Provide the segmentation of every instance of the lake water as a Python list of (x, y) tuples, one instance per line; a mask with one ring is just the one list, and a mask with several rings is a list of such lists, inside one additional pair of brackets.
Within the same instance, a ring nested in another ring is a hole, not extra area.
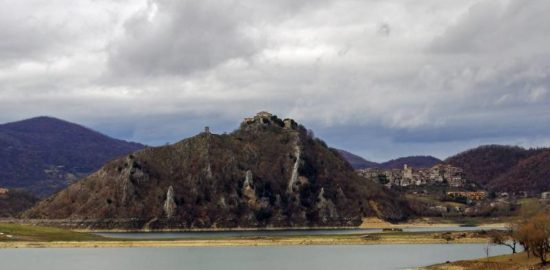
[[(284, 270), (288, 269), (313, 270), (332, 270), (336, 269), (347, 270), (365, 269), (380, 270), (407, 269), (448, 261), (478, 258), (485, 256), (485, 244), (407, 244), (400, 245), (287, 246), (247, 247), (223, 247), (137, 248), (72, 248), (0, 249), (0, 269), (83, 270), (146, 270), (157, 269), (161, 270), (176, 269), (211, 270)], [(497, 255), (509, 253), (509, 248), (491, 246), (489, 255)]]
[[(276, 236), (314, 235), (335, 235), (356, 234), (360, 234), (377, 232), (381, 232), (381, 229), (310, 229), (306, 230), (262, 230), (240, 231), (204, 231), (182, 232), (144, 232), (116, 233), (108, 232), (95, 234), (111, 238), (144, 239), (199, 239), (222, 238), (233, 237)], [(451, 231), (469, 231), (480, 230), (483, 228), (475, 227), (467, 227), (452, 226), (448, 227), (418, 227), (404, 228), (403, 231), (408, 232), (425, 232), (432, 231), (436, 232)]]

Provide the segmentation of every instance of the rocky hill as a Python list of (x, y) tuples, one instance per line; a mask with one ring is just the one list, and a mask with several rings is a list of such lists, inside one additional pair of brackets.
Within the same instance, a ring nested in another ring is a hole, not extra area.
[(70, 183), (81, 177), (85, 176), (101, 167), (104, 163), (119, 156), (133, 152), (144, 147), (143, 145), (114, 139), (84, 127), (58, 119), (47, 117), (39, 117), (21, 121), (0, 125), (0, 186), (10, 188), (23, 188), (37, 195), (46, 195), (66, 186)]
[(408, 207), (393, 193), (376, 184), (365, 181), (355, 174), (351, 166), (333, 149), (328, 148), (323, 141), (311, 137), (304, 127), (289, 119), (282, 120), (265, 112), (244, 120), (239, 129), (229, 134), (218, 135), (205, 132), (172, 145), (145, 149), (110, 162), (93, 174), (45, 200), (24, 214), (26, 218), (78, 220), (76, 225), (98, 228), (154, 229), (163, 228), (224, 228), (249, 227), (358, 226), (363, 216), (376, 216), (393, 221), (406, 219)]
[(376, 168), (380, 165), (379, 164), (375, 162), (369, 161), (359, 156), (341, 149), (337, 149), (337, 150), (344, 159), (347, 160), (354, 169)]
[(380, 164), (378, 168), (389, 169), (402, 169), (406, 165), (415, 168), (429, 168), (437, 164), (442, 162), (441, 160), (436, 158), (432, 156), (409, 156), (407, 157), (403, 157), (391, 160)]

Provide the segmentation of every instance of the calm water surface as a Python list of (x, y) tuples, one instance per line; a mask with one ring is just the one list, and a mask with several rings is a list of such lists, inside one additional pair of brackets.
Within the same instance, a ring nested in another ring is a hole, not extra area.
[[(485, 245), (479, 244), (453, 244), (421, 245), (410, 244), (405, 245), (370, 245), (348, 246), (294, 246), (248, 247), (155, 248), (104, 248), (90, 249), (84, 248), (0, 249), (0, 263), (1, 269), (84, 270), (128, 270), (173, 269), (213, 270), (284, 270), (288, 269), (313, 270), (345, 270), (368, 269), (377, 270), (406, 269), (448, 261), (477, 258), (485, 256)], [(502, 247), (491, 247), (489, 255), (496, 255), (509, 253), (509, 249)]]
[[(381, 229), (321, 229), (315, 230), (310, 229), (306, 230), (265, 230), (243, 231), (229, 231), (175, 232), (149, 232), (113, 233), (109, 232), (96, 234), (107, 237), (114, 238), (145, 239), (203, 239), (216, 238), (249, 236), (282, 236), (305, 235), (330, 235), (359, 234), (366, 233), (381, 232)], [(439, 232), (444, 231), (467, 231), (480, 230), (483, 228), (475, 227), (467, 227), (451, 226), (449, 227), (424, 227), (404, 228), (404, 232), (422, 232), (435, 231)]]

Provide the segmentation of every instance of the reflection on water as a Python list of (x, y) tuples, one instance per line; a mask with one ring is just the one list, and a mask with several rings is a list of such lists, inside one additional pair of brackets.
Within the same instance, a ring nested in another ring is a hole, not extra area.
[[(220, 270), (283, 270), (287, 269), (316, 270), (331, 270), (336, 269), (349, 270), (370, 269), (375, 270), (406, 269), (448, 261), (477, 258), (485, 255), (484, 249), (487, 245), (477, 244), (450, 244), (424, 245), (409, 244), (405, 245), (370, 245), (348, 246), (281, 246), (259, 247), (211, 247), (191, 248), (187, 247), (175, 248), (104, 248), (90, 249), (86, 248), (38, 249), (0, 249), (0, 261), (1, 269), (18, 269), (71, 270), (75, 269), (88, 270), (128, 270), (173, 269)], [(502, 247), (491, 247), (491, 255), (497, 255), (509, 253), (509, 249)]]

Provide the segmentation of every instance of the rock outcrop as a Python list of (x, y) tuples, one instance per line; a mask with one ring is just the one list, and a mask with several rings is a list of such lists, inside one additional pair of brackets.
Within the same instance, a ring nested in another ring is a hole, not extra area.
[(174, 199), (174, 191), (172, 186), (170, 186), (167, 191), (166, 198), (166, 199), (164, 203), (164, 211), (166, 215), (167, 218), (169, 219), (173, 217), (176, 210), (177, 206)]

